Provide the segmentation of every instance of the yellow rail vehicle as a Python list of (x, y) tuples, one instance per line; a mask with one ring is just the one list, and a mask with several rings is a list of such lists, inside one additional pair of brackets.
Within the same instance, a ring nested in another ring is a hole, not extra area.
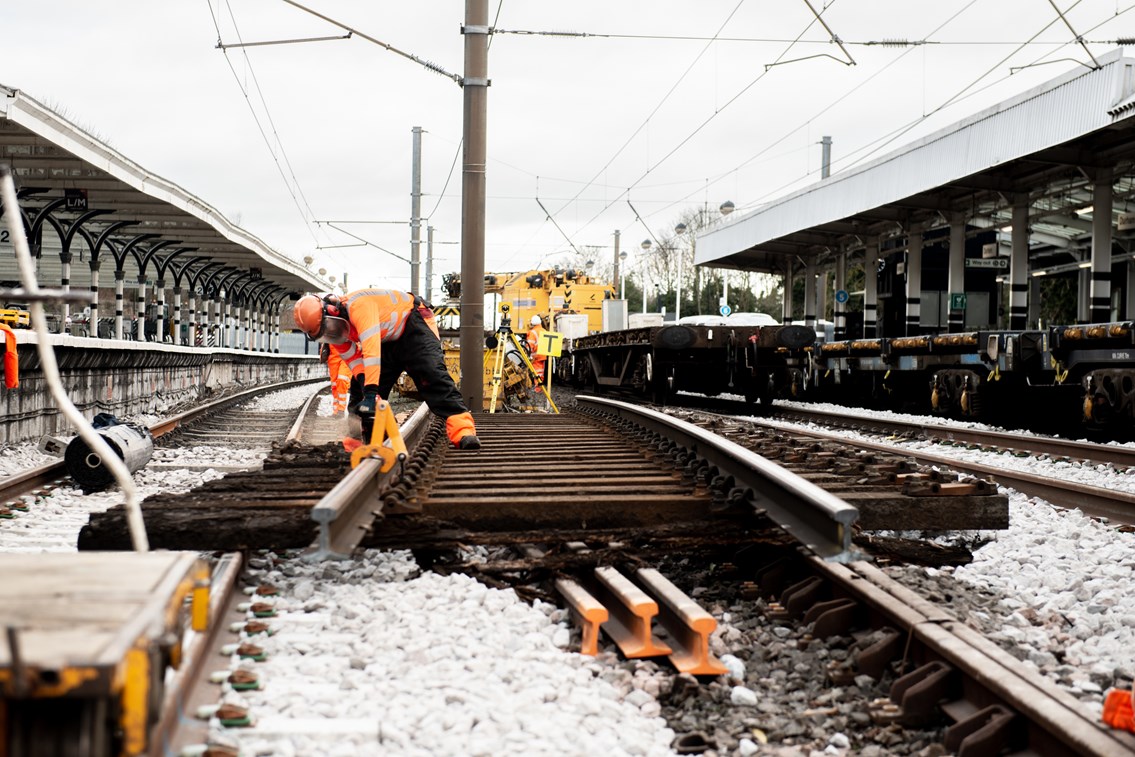
[[(603, 301), (615, 298), (615, 289), (611, 284), (598, 283), (576, 269), (553, 269), (487, 274), (484, 279), (484, 293), (499, 296), (500, 325), (493, 334), (487, 334), (483, 365), (485, 393), (482, 409), (497, 412), (508, 410), (520, 411), (543, 410), (549, 403), (536, 392), (531, 372), (507, 335), (510, 330), (523, 341), (533, 314), (540, 316), (546, 326), (554, 329), (556, 316), (568, 314), (587, 316), (587, 333), (601, 332), (603, 325)], [(461, 281), (458, 273), (443, 276), (443, 286), (448, 301), (433, 308), (443, 326), (447, 318), (460, 316)], [(460, 383), (460, 349), (456, 333), (442, 328), (443, 347), (446, 365), (455, 382)], [(418, 397), (413, 381), (404, 375), (396, 386), (404, 396)], [(504, 341), (504, 361), (496, 361), (497, 347)], [(497, 384), (495, 396), (492, 390), (495, 378)]]
[[(587, 333), (597, 333), (603, 329), (603, 301), (616, 297), (613, 285), (596, 281), (581, 271), (555, 268), (544, 270), (531, 270), (523, 272), (486, 274), (484, 281), (484, 293), (499, 295), (501, 304), (509, 304), (513, 325), (522, 333), (533, 315), (539, 315), (547, 325), (553, 325), (555, 316), (562, 314), (580, 313), (588, 316)], [(459, 274), (449, 274), (443, 277), (443, 287), (449, 299), (443, 307), (447, 310), (460, 310), (461, 282)]]

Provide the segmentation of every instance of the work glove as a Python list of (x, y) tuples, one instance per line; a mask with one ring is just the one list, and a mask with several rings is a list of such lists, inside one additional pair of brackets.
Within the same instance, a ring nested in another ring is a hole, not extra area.
[(375, 415), (379, 396), (378, 385), (367, 385), (363, 387), (362, 398), (357, 407), (355, 412), (362, 418), (368, 418), (373, 419)]

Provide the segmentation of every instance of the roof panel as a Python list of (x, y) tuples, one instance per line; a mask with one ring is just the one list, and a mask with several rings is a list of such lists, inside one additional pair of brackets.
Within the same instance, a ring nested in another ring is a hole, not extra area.
[(0, 161), (10, 164), (20, 188), (46, 188), (49, 193), (32, 195), (28, 202), (32, 206), (48, 198), (60, 197), (63, 189), (80, 188), (87, 190), (89, 208), (114, 210), (98, 220), (104, 224), (133, 219), (139, 222), (123, 232), (123, 236), (159, 231), (165, 238), (181, 240), (183, 246), (198, 247), (197, 255), (207, 255), (237, 268), (260, 268), (263, 277), (292, 292), (328, 289), (330, 285), (300, 264), (266, 245), (249, 232), (236, 226), (212, 206), (173, 183), (146, 170), (22, 92), (0, 85)]
[(765, 258), (759, 254), (764, 245), (797, 232), (836, 221), (850, 221), (858, 215), (888, 205), (899, 205), (917, 195), (924, 195), (1011, 162), (1072, 141), (1109, 127), (1135, 113), (1132, 108), (1109, 112), (1133, 96), (1135, 60), (1123, 57), (1120, 49), (1103, 58), (1098, 70), (1076, 70), (890, 153), (870, 163), (831, 176), (698, 236), (696, 264), (747, 266)]

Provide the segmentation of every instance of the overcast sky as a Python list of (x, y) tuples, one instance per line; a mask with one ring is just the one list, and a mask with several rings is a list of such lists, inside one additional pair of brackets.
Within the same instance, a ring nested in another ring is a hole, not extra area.
[[(822, 135), (832, 136), (833, 173), (849, 168), (1100, 57), (1135, 32), (1135, 3), (1122, 0), (654, 0), (489, 0), (492, 25), (508, 32), (570, 32), (588, 36), (498, 33), (491, 39), (489, 65), (486, 270), (511, 271), (568, 260), (573, 246), (603, 260), (611, 259), (614, 231), (633, 256), (643, 238), (671, 230), (682, 211), (734, 201), (740, 213), (819, 179)], [(282, 0), (54, 0), (11, 4), (3, 10), (0, 80), (60, 112), (142, 166), (195, 194), (280, 252), (349, 279), (350, 286), (409, 286), (409, 265), (391, 254), (409, 258), (412, 127), (422, 126), (423, 260), (426, 223), (435, 228), (435, 293), (442, 273), (460, 270), (462, 91), (453, 81), (356, 35), (352, 39), (221, 49), (223, 45), (345, 35), (343, 30)], [(303, 6), (459, 76), (462, 72), (464, 3), (454, 0), (393, 3), (338, 0), (298, 0)], [(926, 43), (896, 47), (895, 40)]]

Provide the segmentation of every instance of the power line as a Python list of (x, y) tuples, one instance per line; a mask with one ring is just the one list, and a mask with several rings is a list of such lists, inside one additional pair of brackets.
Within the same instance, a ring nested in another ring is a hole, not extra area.
[[(578, 192), (573, 200), (578, 198), (599, 176), (603, 174), (644, 128), (689, 74), (693, 68), (709, 49), (712, 44), (712, 39), (702, 49), (676, 81), (643, 121), (618, 149), (615, 153)], [(741, 0), (728, 15), (718, 28), (718, 34), (722, 31), (741, 7), (743, 0)], [(569, 201), (556, 212), (561, 212), (571, 203)]]
[(451, 79), (457, 84), (462, 85), (462, 77), (456, 74), (450, 73), (439, 65), (421, 58), (415, 55), (401, 50), (350, 26), (319, 13), (293, 0), (282, 0), (282, 1), (331, 24), (360, 37), (389, 51), (414, 62), (429, 70)]
[[(318, 239), (311, 227), (309, 220), (314, 214), (304, 196), (277, 131), (251, 63), (246, 53), (244, 55), (247, 66), (277, 145), (293, 181), (290, 183), (278, 156), (252, 103), (249, 93), (243, 85), (226, 51), (224, 51), (226, 61), (243, 95), (261, 135), (284, 182), (285, 186), (314, 242), (318, 245)], [(220, 25), (212, 6), (211, 0), (207, 0), (211, 17), (218, 35), (218, 44), (221, 37)], [(230, 5), (226, 2), (237, 38), (240, 39), (240, 33)], [(308, 213), (300, 206), (301, 199)]]
[[(767, 67), (761, 73), (730, 98), (727, 102), (717, 109), (659, 160), (652, 165), (635, 181), (580, 228), (577, 233), (591, 224), (616, 202), (624, 197), (648, 175), (678, 151), (721, 113), (768, 74), (769, 68)], [(793, 47), (794, 43), (790, 43), (778, 56), (777, 61), (783, 59)], [(812, 19), (797, 36), (797, 40), (806, 33), (816, 21)], [(833, 5), (834, 1), (825, 6), (825, 10)]]

